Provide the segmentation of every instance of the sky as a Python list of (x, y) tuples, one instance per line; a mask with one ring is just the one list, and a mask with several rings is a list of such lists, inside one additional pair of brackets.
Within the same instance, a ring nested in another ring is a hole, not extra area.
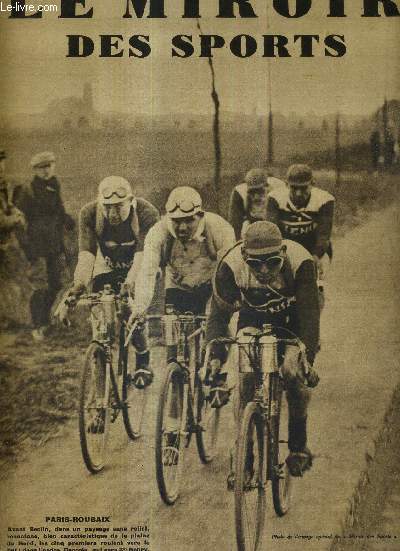
[[(165, 0), (167, 19), (122, 19), (127, 0), (86, 0), (86, 8), (94, 7), (93, 19), (59, 19), (57, 14), (44, 14), (42, 20), (10, 20), (5, 13), (0, 13), (0, 111), (15, 112), (42, 112), (53, 98), (81, 95), (84, 82), (92, 82), (95, 108), (101, 112), (117, 111), (135, 114), (199, 113), (208, 114), (214, 109), (210, 96), (210, 73), (207, 59), (199, 57), (199, 34), (195, 20), (181, 18), (183, 0)], [(272, 0), (253, 0), (252, 5), (258, 17), (254, 19), (221, 19), (215, 17), (218, 12), (218, 0), (200, 0), (202, 11), (201, 23), (203, 34), (217, 34), (223, 36), (228, 46), (216, 51), (213, 60), (222, 109), (240, 113), (266, 113), (268, 106), (268, 70), (271, 76), (271, 91), (273, 108), (283, 113), (320, 114), (337, 112), (369, 115), (386, 97), (400, 99), (400, 18), (361, 18), (363, 0), (347, 0), (347, 18), (326, 18), (329, 0), (314, 0), (310, 13), (299, 19), (284, 18), (273, 11)], [(99, 58), (99, 34), (123, 34), (126, 51), (129, 37), (134, 34), (149, 35), (152, 51), (147, 58), (141, 59), (125, 56), (113, 59)], [(283, 34), (289, 38), (289, 50), (294, 57), (268, 59), (262, 57), (262, 34)], [(95, 52), (91, 57), (76, 59), (67, 57), (67, 34), (85, 34), (95, 41)], [(230, 39), (239, 34), (249, 34), (257, 40), (258, 50), (252, 57), (241, 59), (234, 56), (229, 49)], [(188, 59), (171, 58), (171, 38), (177, 34), (192, 34), (196, 53)], [(321, 44), (315, 48), (315, 58), (299, 58), (299, 48), (293, 41), (294, 34), (319, 34)], [(324, 57), (323, 39), (329, 34), (345, 35), (347, 54), (341, 58)]]

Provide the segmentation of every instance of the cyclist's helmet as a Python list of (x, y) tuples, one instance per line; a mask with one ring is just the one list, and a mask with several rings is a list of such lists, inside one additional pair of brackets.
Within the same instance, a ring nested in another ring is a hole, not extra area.
[(289, 167), (287, 174), (287, 181), (289, 184), (300, 185), (308, 185), (312, 183), (313, 178), (313, 174), (311, 169), (308, 165), (304, 164), (294, 164)]
[(176, 219), (190, 217), (203, 212), (202, 205), (202, 200), (200, 194), (195, 189), (188, 186), (182, 186), (174, 189), (170, 194), (166, 203), (166, 210), (167, 216), (171, 219)]
[(245, 181), (247, 184), (249, 190), (253, 190), (265, 188), (267, 185), (267, 176), (264, 170), (259, 168), (254, 168), (247, 172), (245, 177)]
[(243, 251), (249, 256), (261, 256), (268, 255), (272, 253), (279, 253), (282, 246), (282, 235), (277, 225), (268, 221), (258, 221), (248, 226), (248, 227), (245, 233), (243, 241)]
[(132, 189), (130, 184), (125, 178), (118, 176), (110, 176), (105, 178), (100, 182), (98, 190), (98, 199), (99, 203), (104, 204), (111, 204), (120, 203), (127, 199), (132, 197)]

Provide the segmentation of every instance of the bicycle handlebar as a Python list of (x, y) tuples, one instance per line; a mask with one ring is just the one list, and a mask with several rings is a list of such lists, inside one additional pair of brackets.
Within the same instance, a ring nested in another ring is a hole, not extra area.
[[(306, 382), (308, 387), (315, 388), (319, 382), (319, 377), (315, 369), (309, 363), (306, 356), (306, 349), (304, 343), (288, 329), (280, 327), (276, 327), (275, 329), (283, 330), (294, 335), (294, 338), (289, 339), (276, 337), (277, 341), (286, 344), (298, 346), (301, 356), (299, 363), (301, 365), (303, 377)], [(207, 344), (204, 361), (204, 367), (207, 367), (210, 357), (211, 349), (214, 344), (223, 344), (229, 345), (238, 344), (239, 339), (236, 337), (218, 337), (213, 339)], [(254, 339), (254, 341), (259, 340), (261, 337), (272, 334), (269, 330), (268, 332), (261, 332), (257, 334), (251, 335)]]

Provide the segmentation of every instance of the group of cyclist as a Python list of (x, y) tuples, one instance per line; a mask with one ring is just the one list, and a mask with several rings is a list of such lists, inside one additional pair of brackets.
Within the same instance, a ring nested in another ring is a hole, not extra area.
[[(165, 206), (165, 213), (161, 218), (156, 208), (143, 198), (134, 196), (130, 183), (122, 177), (111, 176), (100, 182), (97, 200), (86, 205), (81, 210), (79, 222), (79, 255), (73, 283), (67, 294), (66, 305), (77, 300), (90, 283), (95, 293), (109, 283), (115, 291), (130, 294), (133, 298), (129, 320), (143, 320), (153, 298), (158, 274), (163, 270), (165, 275), (165, 304), (177, 313), (207, 314), (206, 344), (227, 333), (232, 314), (238, 312), (237, 330), (245, 327), (260, 328), (266, 323), (286, 327), (295, 333), (305, 345), (308, 364), (312, 366), (319, 347), (320, 299), (317, 282), (326, 272), (332, 253), (330, 239), (333, 219), (334, 197), (315, 186), (311, 169), (305, 165), (291, 165), (285, 181), (269, 177), (260, 169), (253, 169), (246, 175), (245, 182), (234, 189), (231, 195), (228, 221), (217, 214), (203, 210), (201, 195), (193, 187), (183, 186), (172, 189)], [(292, 475), (299, 476), (312, 465), (312, 456), (307, 446), (307, 414), (310, 392), (304, 383), (299, 366), (298, 348), (287, 346), (281, 356), (289, 409), (289, 453), (287, 464)], [(222, 345), (216, 343), (211, 352), (208, 373), (211, 407), (221, 407), (228, 402), (231, 390), (228, 386), (226, 370), (227, 352)], [(136, 369), (131, 382), (138, 388), (143, 388), (152, 383), (153, 377), (144, 324), (139, 324), (140, 330), (134, 332), (132, 337), (136, 352)], [(240, 409), (244, 406), (251, 392), (251, 375), (241, 374), (239, 383)], [(68, 312), (67, 307), (59, 309), (60, 317), (65, 318)]]

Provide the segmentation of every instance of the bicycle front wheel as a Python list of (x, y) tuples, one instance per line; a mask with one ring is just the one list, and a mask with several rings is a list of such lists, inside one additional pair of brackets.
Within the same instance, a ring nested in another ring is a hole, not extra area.
[(168, 505), (174, 505), (179, 495), (181, 474), (182, 470), (184, 450), (187, 442), (186, 428), (187, 406), (187, 386), (184, 382), (184, 377), (181, 367), (176, 362), (169, 362), (165, 380), (161, 389), (157, 417), (155, 450), (156, 472), (157, 483), (161, 498)]
[(288, 453), (288, 407), (286, 397), (283, 392), (282, 382), (277, 375), (271, 382), (274, 396), (273, 397), (276, 407), (274, 415), (271, 415), (269, 437), (270, 435), (269, 451), (270, 471), (272, 486), (272, 491), (273, 503), (275, 511), (278, 516), (283, 516), (289, 511), (291, 496), (291, 476), (286, 461), (286, 457)]
[(242, 420), (237, 443), (235, 478), (235, 512), (236, 536), (238, 551), (256, 551), (261, 550), (265, 513), (265, 491), (266, 471), (264, 457), (264, 423), (259, 407), (256, 403), (252, 402), (246, 406)]
[(218, 433), (220, 418), (220, 408), (211, 408), (210, 403), (204, 394), (202, 384), (199, 378), (196, 377), (195, 387), (196, 399), (196, 425), (197, 423), (196, 439), (199, 456), (202, 462), (206, 464), (210, 463), (213, 459), (215, 455), (217, 446)]
[(79, 429), (81, 449), (84, 462), (88, 470), (94, 474), (100, 472), (104, 467), (106, 459), (106, 450), (110, 419), (109, 394), (109, 387), (106, 380), (107, 375), (106, 364), (106, 358), (104, 350), (100, 344), (93, 342), (89, 346), (86, 352), (84, 367), (81, 380), (79, 410)]
[(123, 363), (122, 367), (123, 371), (122, 393), (123, 409), (123, 418), (124, 424), (128, 437), (133, 440), (137, 439), (141, 436), (149, 388), (137, 389), (132, 383), (132, 376), (135, 370), (135, 354), (132, 346), (125, 347), (120, 344), (121, 348), (120, 357)]

